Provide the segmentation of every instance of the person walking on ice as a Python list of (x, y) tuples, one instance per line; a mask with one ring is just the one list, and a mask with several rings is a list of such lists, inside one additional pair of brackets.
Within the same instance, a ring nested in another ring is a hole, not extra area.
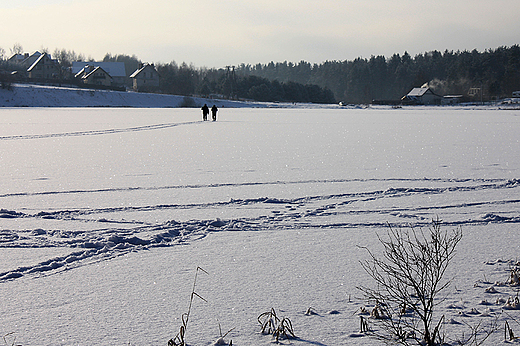
[(211, 109), (212, 115), (212, 120), (215, 121), (216, 121), (217, 117), (217, 113), (218, 109), (216, 106), (217, 105), (213, 105)]
[(201, 108), (203, 116), (203, 121), (206, 121), (208, 117), (209, 112), (209, 108), (208, 108), (207, 104), (203, 104), (205, 105)]

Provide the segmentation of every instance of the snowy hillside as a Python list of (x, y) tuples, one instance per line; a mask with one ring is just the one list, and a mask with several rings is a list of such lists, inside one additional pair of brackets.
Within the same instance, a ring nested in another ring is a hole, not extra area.
[(244, 107), (308, 108), (323, 107), (337, 108), (337, 105), (329, 105), (291, 104), (237, 101), (208, 99), (193, 97), (187, 97), (174, 95), (128, 92), (112, 91), (59, 87), (54, 87), (20, 84), (15, 84), (11, 90), (0, 89), (0, 107), (122, 107), (145, 108), (159, 108), (200, 107), (205, 103), (210, 104), (215, 104), (219, 107), (237, 108)]
[[(58, 87), (51, 87), (32, 85), (16, 84), (11, 91), (4, 89), (0, 89), (0, 107), (125, 107), (150, 108), (181, 107), (186, 99), (182, 96), (155, 94), (111, 91)], [(232, 107), (241, 107), (244, 103), (229, 101), (219, 101), (219, 106)], [(192, 98), (195, 105), (214, 102), (214, 100), (208, 100), (197, 98)]]

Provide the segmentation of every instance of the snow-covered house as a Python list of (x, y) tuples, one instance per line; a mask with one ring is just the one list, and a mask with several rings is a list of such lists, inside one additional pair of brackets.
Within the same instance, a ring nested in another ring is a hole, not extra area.
[(28, 68), (32, 65), (33, 65), (36, 60), (39, 59), (42, 54), (38, 51), (33, 52), (35, 53), (28, 55), (30, 54), (26, 53), (24, 54), (25, 58), (22, 62), (22, 65)]
[(32, 64), (43, 54), (37, 51), (32, 54), (27, 53), (19, 54), (14, 54), (7, 60), (10, 62), (18, 64), (25, 67), (25, 69), (26, 69), (32, 65)]
[(75, 76), (87, 66), (99, 67), (108, 74), (111, 78), (112, 86), (122, 86), (126, 85), (127, 76), (125, 69), (125, 62), (73, 62), (71, 70), (72, 75)]
[(112, 78), (109, 73), (99, 66), (87, 65), (84, 68), (74, 75), (75, 78), (80, 79), (83, 83), (91, 85), (95, 85), (112, 86)]
[(146, 90), (150, 90), (155, 89), (159, 87), (160, 78), (159, 74), (155, 68), (154, 64), (140, 64), (139, 68), (135, 72), (130, 75), (130, 78), (133, 79), (133, 88), (135, 91), (142, 90), (140, 91)]
[(30, 56), (29, 55), (28, 53), (23, 53), (25, 54), (14, 54), (8, 58), (8, 61), (12, 63), (15, 63), (20, 64), (26, 59)]
[(406, 95), (402, 97), (401, 101), (404, 103), (421, 104), (428, 105), (437, 104), (441, 104), (442, 98), (441, 96), (437, 95), (428, 87), (423, 86), (419, 88), (414, 88)]
[[(49, 54), (45, 53), (41, 54), (37, 52), (31, 56), (27, 59), (30, 59), (37, 56), (33, 63), (27, 68), (27, 77), (30, 79), (48, 79), (59, 78), (60, 74), (60, 70), (59, 65), (56, 60), (53, 60)], [(22, 64), (26, 64), (25, 60)], [(40, 54), (38, 57), (36, 53)]]

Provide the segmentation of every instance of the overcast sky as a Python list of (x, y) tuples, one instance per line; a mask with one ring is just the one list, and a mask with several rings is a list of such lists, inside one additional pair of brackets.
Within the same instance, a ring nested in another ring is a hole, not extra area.
[(329, 60), (352, 60), (358, 57), (368, 58), (372, 55), (384, 55), (388, 57), (395, 53), (402, 54), (406, 51), (412, 55), (433, 50), (480, 50), (520, 44), (520, 0), (285, 0), (54, 0), (0, 0), (0, 46), (9, 56), (15, 42), (21, 44), (25, 51), (32, 52), (46, 48), (51, 54), (56, 48), (72, 50), (100, 61), (106, 53), (135, 55), (144, 62), (166, 63), (171, 61), (192, 63), (197, 67), (220, 67), (231, 65), (305, 60), (312, 63), (320, 63)]

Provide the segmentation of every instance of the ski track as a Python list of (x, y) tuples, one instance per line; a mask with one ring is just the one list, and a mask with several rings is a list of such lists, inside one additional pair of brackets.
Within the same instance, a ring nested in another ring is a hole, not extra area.
[[(490, 223), (520, 223), (520, 199), (509, 198), (448, 204), (420, 205), (407, 207), (399, 206), (399, 202), (372, 208), (358, 208), (366, 202), (398, 200), (400, 198), (463, 193), (477, 191), (501, 191), (520, 188), (520, 180), (490, 179), (354, 179), (287, 181), (275, 181), (271, 182), (165, 186), (161, 187), (131, 187), (127, 188), (16, 193), (0, 195), (0, 199), (5, 198), (23, 198), (36, 195), (111, 193), (138, 190), (185, 189), (199, 189), (254, 186), (261, 185), (326, 184), (357, 182), (366, 183), (372, 182), (413, 184), (417, 186), (358, 192), (304, 196), (284, 199), (268, 197), (237, 199), (204, 203), (147, 205), (143, 206), (46, 210), (31, 214), (13, 210), (0, 209), (0, 219), (51, 219), (57, 221), (99, 222), (100, 228), (84, 230), (50, 229), (12, 230), (6, 229), (0, 230), (0, 248), (21, 248), (64, 247), (72, 249), (68, 255), (48, 259), (34, 265), (16, 268), (0, 273), (0, 283), (26, 276), (50, 275), (81, 266), (111, 259), (135, 251), (140, 251), (156, 247), (174, 246), (199, 239), (211, 232), (228, 231), (256, 231), (272, 229), (335, 228), (375, 228), (411, 226), (416, 227), (427, 227), (431, 220), (421, 215), (439, 212), (449, 213), (456, 218), (443, 223), (450, 226), (483, 225)], [(247, 218), (178, 221), (172, 220), (155, 224), (138, 220), (125, 222), (124, 215), (128, 213), (183, 209), (239, 209), (254, 206), (264, 211), (263, 215)], [(110, 219), (101, 216), (108, 213), (122, 215), (120, 219)], [(438, 187), (419, 187), (419, 183), (447, 185)], [(358, 222), (356, 215), (368, 216), (369, 222)], [(476, 215), (474, 209), (485, 207), (486, 212)]]
[(120, 133), (127, 132), (135, 132), (162, 129), (179, 126), (186, 125), (190, 125), (200, 123), (200, 121), (193, 121), (195, 122), (173, 123), (169, 123), (150, 125), (140, 126), (125, 128), (108, 129), (100, 130), (79, 131), (58, 133), (38, 134), (26, 135), (22, 135), (0, 136), (0, 140), (27, 140), (48, 138), (71, 137), (84, 136), (103, 135)]
[[(53, 195), (64, 194), (77, 194), (88, 193), (111, 192), (134, 191), (142, 190), (147, 191), (177, 189), (191, 189), (210, 188), (233, 187), (259, 186), (264, 185), (283, 185), (333, 183), (350, 183), (359, 182), (363, 183), (370, 182), (433, 182), (456, 183), (475, 182), (486, 183), (492, 186), (499, 182), (504, 182), (504, 179), (431, 179), (427, 178), (419, 179), (391, 179), (341, 179), (319, 180), (285, 181), (259, 182), (225, 183), (209, 184), (177, 185), (157, 187), (138, 187), (116, 188), (110, 188), (86, 190), (48, 191), (40, 192), (25, 192), (4, 194), (0, 194), (0, 198), (6, 197), (21, 196)], [(513, 186), (519, 184), (519, 179), (512, 179), (503, 183)], [(388, 193), (393, 191), (389, 188)], [(462, 187), (456, 188), (461, 189)]]

